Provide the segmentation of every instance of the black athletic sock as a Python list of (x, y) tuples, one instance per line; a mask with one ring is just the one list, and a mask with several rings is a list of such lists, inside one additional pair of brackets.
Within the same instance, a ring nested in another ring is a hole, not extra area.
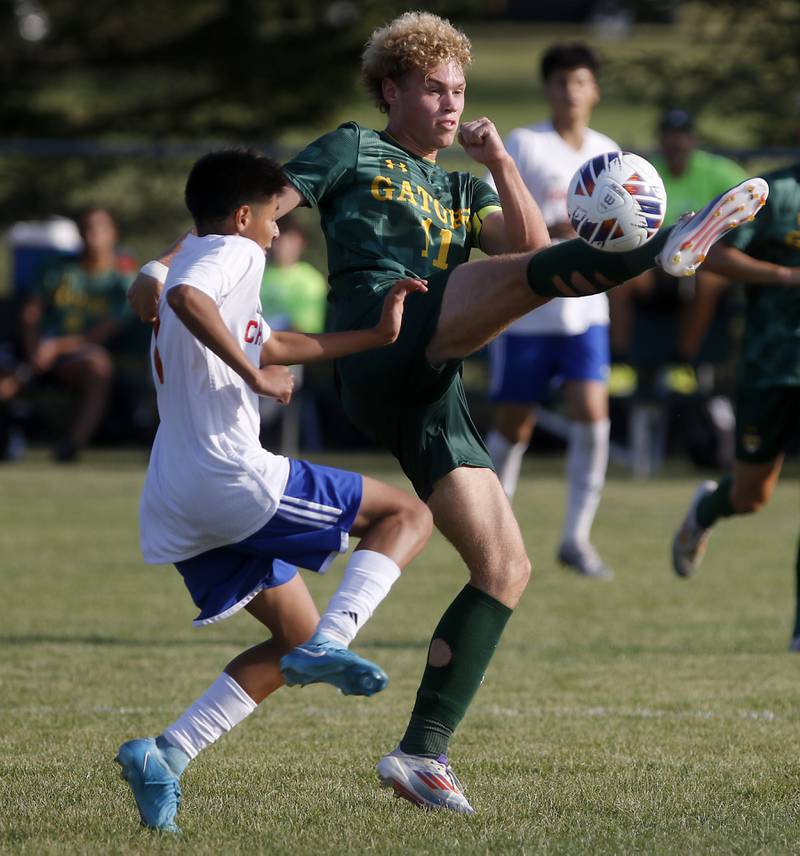
[(655, 259), (662, 249), (672, 228), (660, 230), (657, 235), (643, 246), (625, 253), (613, 253), (596, 249), (579, 239), (565, 241), (547, 248), (535, 254), (528, 263), (527, 277), (530, 288), (536, 293), (545, 297), (580, 297), (607, 291), (655, 266)]
[(697, 506), (695, 515), (698, 523), (704, 528), (709, 528), (719, 519), (735, 515), (736, 513), (732, 505), (730, 496), (733, 479), (732, 475), (727, 475), (721, 479), (716, 490), (701, 499)]
[(450, 738), (460, 722), (483, 679), (484, 673), (495, 650), (512, 610), (479, 589), (467, 584), (444, 613), (433, 635), (428, 654), (428, 660), (408, 727), (400, 745), (401, 750), (412, 754), (446, 755)]

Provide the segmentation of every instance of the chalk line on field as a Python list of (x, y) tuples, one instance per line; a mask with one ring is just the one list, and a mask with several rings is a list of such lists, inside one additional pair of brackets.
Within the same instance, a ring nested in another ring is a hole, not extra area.
[(734, 712), (722, 712), (706, 709), (693, 709), (677, 711), (656, 708), (634, 707), (630, 708), (601, 706), (583, 707), (551, 706), (527, 706), (523, 708), (512, 708), (492, 705), (482, 711), (492, 715), (510, 717), (597, 718), (626, 718), (672, 720), (721, 720), (740, 719), (758, 721), (774, 721), (781, 718), (772, 710), (738, 710)]
[(65, 713), (75, 713), (85, 715), (109, 714), (114, 715), (122, 715), (159, 713), (172, 710), (172, 707), (164, 706), (135, 707), (129, 706), (85, 706), (64, 704), (66, 705), (0, 705), (0, 714), (5, 713), (40, 715), (46, 716), (51, 715), (61, 715)]
[[(764, 722), (779, 721), (782, 717), (770, 710), (751, 710), (743, 709), (727, 712), (704, 709), (670, 710), (646, 707), (574, 706), (542, 706), (508, 707), (497, 705), (476, 707), (476, 713), (493, 716), (510, 718), (527, 717), (546, 718), (647, 719), (670, 720), (742, 720)], [(119, 706), (107, 705), (87, 706), (66, 704), (62, 705), (0, 705), (0, 713), (52, 716), (68, 713), (84, 715), (139, 715), (174, 711), (174, 706)], [(319, 717), (339, 715), (329, 707), (311, 705), (294, 711), (294, 715), (313, 715)], [(361, 719), (366, 711), (353, 709), (353, 718)]]

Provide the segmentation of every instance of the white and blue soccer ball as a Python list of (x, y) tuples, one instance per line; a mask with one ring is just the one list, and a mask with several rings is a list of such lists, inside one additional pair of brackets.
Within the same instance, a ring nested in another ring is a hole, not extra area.
[(666, 209), (666, 192), (661, 178), (654, 166), (645, 159), (630, 152), (612, 151), (593, 157), (579, 168), (570, 182), (567, 202), (569, 219), (578, 236), (595, 248), (611, 252), (622, 252), (642, 246), (654, 236), (663, 222)]

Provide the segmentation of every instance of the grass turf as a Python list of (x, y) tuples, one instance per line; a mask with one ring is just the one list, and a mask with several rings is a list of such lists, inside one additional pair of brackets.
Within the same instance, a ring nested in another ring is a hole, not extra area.
[[(159, 852), (308, 854), (331, 853), (791, 853), (798, 847), (798, 656), (786, 653), (793, 605), (793, 567), (797, 530), (796, 485), (787, 477), (760, 516), (720, 524), (699, 577), (686, 582), (673, 577), (668, 567), (668, 543), (697, 479), (693, 474), (635, 483), (622, 476), (610, 479), (595, 530), (596, 544), (618, 575), (612, 584), (583, 581), (553, 566), (564, 492), (559, 465), (529, 460), (516, 503), (536, 574), (452, 749), (453, 763), (478, 814), (473, 818), (424, 813), (378, 789), (372, 766), (400, 737), (412, 703), (432, 628), (465, 577), (453, 550), (437, 535), (356, 642), (357, 649), (387, 667), (391, 685), (375, 699), (344, 698), (325, 686), (281, 691), (240, 727), (201, 756), (185, 773), (180, 839), (140, 830), (133, 802), (111, 759), (122, 739), (156, 733), (207, 686), (231, 656), (261, 638), (258, 625), (246, 614), (201, 631), (190, 626), (194, 610), (174, 570), (145, 567), (138, 556), (136, 510), (144, 456), (97, 453), (77, 468), (55, 468), (41, 458), (0, 470), (0, 594), (4, 607), (0, 639), (0, 851), (14, 854)], [(383, 458), (338, 458), (332, 462), (396, 480), (393, 466)], [(321, 604), (340, 578), (335, 568), (326, 578), (305, 577)]]

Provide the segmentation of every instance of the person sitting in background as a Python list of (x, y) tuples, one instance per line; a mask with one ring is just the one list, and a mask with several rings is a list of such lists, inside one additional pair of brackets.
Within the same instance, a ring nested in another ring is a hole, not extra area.
[[(720, 299), (731, 283), (728, 279), (704, 267), (693, 276), (677, 280), (659, 269), (648, 271), (609, 293), (611, 316), (611, 349), (614, 356), (625, 359), (630, 349), (637, 306), (679, 302), (680, 316), (674, 354), (675, 363), (691, 363), (695, 361), (717, 310)], [(659, 154), (651, 160), (661, 175), (667, 195), (666, 225), (673, 225), (686, 212), (700, 209), (707, 202), (743, 180), (745, 173), (738, 164), (727, 158), (699, 149), (692, 115), (684, 109), (674, 108), (664, 112), (658, 126)]]
[(79, 258), (58, 260), (45, 267), (21, 308), (21, 342), (32, 376), (51, 378), (78, 394), (77, 408), (67, 434), (56, 447), (55, 458), (61, 462), (73, 461), (94, 435), (107, 403), (113, 374), (112, 359), (106, 346), (120, 331), (129, 312), (126, 293), (134, 274), (131, 259), (116, 256), (117, 228), (110, 211), (94, 206), (84, 212), (77, 220), (84, 246)]

